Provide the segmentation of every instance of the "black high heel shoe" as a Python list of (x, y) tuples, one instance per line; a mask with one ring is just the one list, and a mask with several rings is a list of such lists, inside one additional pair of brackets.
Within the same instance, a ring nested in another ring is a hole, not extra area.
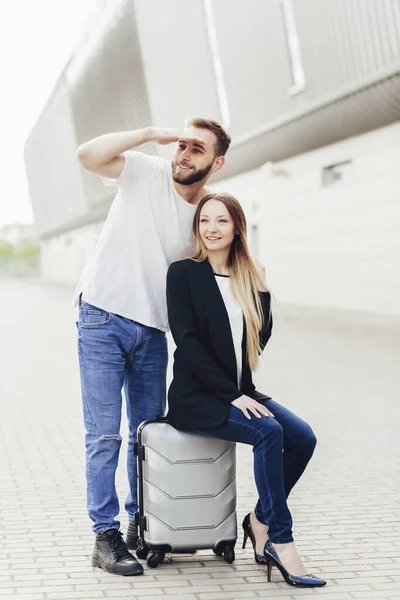
[(256, 553), (256, 546), (255, 537), (252, 530), (250, 520), (250, 512), (244, 518), (242, 525), (244, 532), (244, 538), (242, 548), (244, 549), (246, 546), (248, 538), (250, 538), (253, 547), (254, 553), (254, 558), (257, 563), (266, 565), (268, 563), (268, 559), (264, 556)]
[(268, 582), (271, 582), (271, 572), (274, 565), (278, 568), (287, 584), (296, 587), (321, 587), (327, 584), (325, 581), (312, 575), (298, 576), (291, 575), (284, 567), (270, 541), (268, 540), (264, 549), (264, 555), (267, 561), (268, 571), (267, 578), (268, 576)]

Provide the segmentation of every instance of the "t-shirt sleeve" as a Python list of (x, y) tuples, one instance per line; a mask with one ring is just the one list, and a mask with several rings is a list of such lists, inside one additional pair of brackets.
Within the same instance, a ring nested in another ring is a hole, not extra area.
[(117, 179), (112, 178), (100, 177), (104, 185), (109, 186), (126, 187), (133, 188), (152, 179), (158, 168), (165, 166), (166, 161), (163, 158), (155, 156), (151, 156), (141, 152), (133, 151), (128, 151), (124, 153), (125, 159), (125, 165), (120, 175)]

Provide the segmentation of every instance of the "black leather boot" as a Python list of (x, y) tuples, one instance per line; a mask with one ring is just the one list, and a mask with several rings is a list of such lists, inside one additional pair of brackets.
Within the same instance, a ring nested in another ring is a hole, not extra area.
[(143, 567), (129, 552), (120, 531), (116, 529), (109, 529), (101, 534), (97, 534), (92, 559), (92, 565), (111, 573), (128, 576), (133, 575), (138, 575), (143, 573)]
[(137, 549), (138, 537), (138, 530), (137, 526), (133, 523), (129, 522), (128, 528), (126, 536), (126, 544), (128, 549), (131, 550), (135, 550)]

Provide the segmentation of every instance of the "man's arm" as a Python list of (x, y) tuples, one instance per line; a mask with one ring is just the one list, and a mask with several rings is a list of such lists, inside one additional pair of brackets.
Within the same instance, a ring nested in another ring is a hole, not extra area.
[(77, 154), (81, 165), (86, 169), (104, 177), (117, 179), (121, 174), (125, 164), (125, 159), (123, 152), (152, 140), (151, 135), (150, 128), (144, 129), (106, 134), (92, 139), (78, 147)]
[[(148, 127), (143, 129), (105, 134), (92, 139), (78, 147), (77, 153), (80, 162), (84, 168), (104, 177), (116, 179), (121, 175), (125, 164), (124, 152), (148, 142), (153, 141), (163, 145), (172, 143), (186, 137), (182, 132), (176, 129), (171, 129)], [(204, 141), (196, 138), (197, 141), (204, 143)]]

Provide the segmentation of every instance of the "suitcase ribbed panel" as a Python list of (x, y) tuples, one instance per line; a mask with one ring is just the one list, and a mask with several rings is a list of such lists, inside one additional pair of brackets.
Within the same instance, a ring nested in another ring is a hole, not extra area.
[(237, 536), (237, 530), (236, 513), (234, 512), (228, 516), (226, 520), (217, 528), (213, 529), (206, 528), (202, 529), (190, 528), (183, 530), (175, 530), (156, 520), (152, 514), (148, 515), (148, 529), (145, 533), (144, 538), (146, 544), (151, 546), (164, 545), (169, 546), (172, 552), (178, 553), (187, 550), (216, 548), (220, 542), (224, 542), (235, 541)]
[(190, 549), (215, 548), (219, 542), (236, 540), (237, 532), (236, 511), (235, 444), (197, 434), (178, 431), (166, 423), (154, 423), (150, 422), (141, 427), (140, 444), (145, 447), (145, 459), (141, 461), (142, 513), (146, 518), (146, 530), (142, 532), (145, 541), (149, 546), (165, 545), (170, 547), (171, 551), (180, 552)]
[(143, 428), (142, 439), (142, 444), (160, 454), (167, 460), (173, 463), (184, 463), (192, 461), (214, 462), (231, 447), (234, 446), (234, 443), (198, 434), (179, 431), (174, 428), (166, 422), (161, 422), (157, 423), (150, 423)]
[(216, 496), (235, 479), (235, 447), (231, 446), (219, 457), (214, 462), (202, 462), (200, 458), (198, 462), (173, 463), (150, 448), (146, 446), (146, 459), (143, 465), (145, 481), (163, 491), (166, 496), (176, 498), (196, 496), (203, 496), (207, 497)]

